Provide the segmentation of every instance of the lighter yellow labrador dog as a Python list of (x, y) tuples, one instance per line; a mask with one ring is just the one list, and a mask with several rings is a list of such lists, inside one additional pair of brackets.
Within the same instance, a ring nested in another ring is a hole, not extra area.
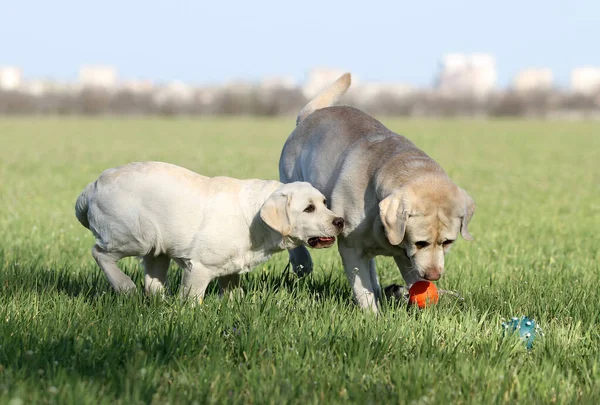
[(217, 277), (223, 290), (236, 283), (239, 274), (247, 272), (279, 251), (306, 245), (316, 248), (330, 247), (343, 228), (345, 222), (327, 209), (324, 196), (307, 182), (284, 184), (276, 181), (256, 180), (241, 180), (225, 177), (205, 177), (181, 167), (161, 162), (133, 163), (104, 171), (98, 179), (87, 186), (76, 201), (76, 216), (81, 223), (92, 232), (96, 239), (92, 254), (114, 289), (119, 292), (135, 289), (134, 282), (116, 266), (121, 257), (142, 256), (145, 273), (145, 290), (149, 293), (162, 292), (165, 285), (171, 258), (184, 270), (180, 292), (184, 296), (191, 296), (201, 301), (209, 283)]
[[(279, 165), (281, 182), (306, 181), (319, 189), (327, 198), (333, 212), (345, 218), (346, 225), (338, 240), (338, 247), (355, 299), (361, 307), (377, 312), (381, 290), (375, 267), (374, 257), (378, 255), (393, 256), (408, 286), (421, 279), (438, 280), (444, 271), (444, 257), (460, 233), (467, 241), (472, 239), (467, 227), (474, 213), (475, 203), (465, 191), (454, 184), (442, 168), (408, 139), (389, 130), (380, 122), (360, 110), (345, 106), (332, 106), (350, 87), (350, 74), (345, 74), (310, 102), (298, 115), (297, 126), (284, 144)], [(290, 258), (295, 271), (309, 272), (312, 268), (312, 261), (308, 252), (303, 246), (290, 251)]]

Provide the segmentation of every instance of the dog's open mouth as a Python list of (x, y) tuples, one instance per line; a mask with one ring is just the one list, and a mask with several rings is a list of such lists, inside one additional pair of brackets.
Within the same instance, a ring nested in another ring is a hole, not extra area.
[(307, 239), (308, 245), (313, 248), (324, 248), (332, 246), (335, 242), (336, 238), (334, 237), (315, 237)]

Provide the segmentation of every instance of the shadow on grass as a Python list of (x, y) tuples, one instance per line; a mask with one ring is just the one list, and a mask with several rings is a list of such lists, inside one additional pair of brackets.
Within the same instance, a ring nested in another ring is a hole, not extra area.
[[(38, 387), (72, 380), (97, 381), (103, 386), (107, 386), (109, 392), (121, 396), (131, 390), (131, 384), (135, 383), (137, 396), (145, 403), (151, 403), (153, 396), (161, 383), (156, 377), (162, 375), (165, 369), (175, 367), (178, 361), (190, 357), (207, 357), (207, 346), (199, 344), (198, 340), (209, 340), (205, 333), (195, 336), (190, 345), (190, 340), (173, 322), (173, 327), (156, 333), (138, 333), (125, 339), (122, 333), (115, 333), (111, 340), (97, 334), (83, 338), (77, 335), (77, 331), (67, 332), (62, 336), (31, 336), (24, 331), (20, 337), (18, 332), (6, 343), (4, 350), (0, 351), (0, 363), (9, 374), (5, 375), (8, 382), (12, 379), (24, 380), (32, 379)], [(210, 349), (217, 351), (218, 347), (210, 344)], [(150, 374), (144, 379), (146, 368)]]
[[(68, 265), (61, 265), (46, 262), (44, 257), (28, 257), (26, 261), (7, 260), (0, 250), (0, 291), (6, 296), (30, 292), (41, 294), (52, 292), (63, 293), (72, 297), (84, 297), (87, 301), (108, 293), (115, 294), (102, 271), (96, 265), (91, 263), (82, 268), (75, 269)], [(240, 283), (243, 290), (250, 294), (256, 291), (268, 291), (277, 292), (283, 289), (292, 295), (307, 294), (317, 300), (322, 300), (332, 296), (351, 301), (350, 290), (346, 282), (335, 269), (320, 271), (304, 277), (299, 277), (287, 267), (278, 268), (274, 266), (265, 270), (259, 269), (243, 275)], [(139, 291), (143, 291), (143, 270), (139, 260), (132, 258), (121, 260), (119, 266), (135, 283)], [(178, 294), (182, 276), (182, 270), (172, 263), (169, 270), (167, 286), (167, 293), (171, 295)], [(207, 296), (219, 294), (218, 283), (215, 279), (209, 286), (206, 293)]]
[[(47, 264), (43, 257), (29, 257), (26, 262), (8, 261), (0, 250), (0, 262), (4, 264), (0, 270), (0, 290), (4, 296), (19, 294), (26, 291), (41, 294), (56, 292), (73, 297), (83, 297), (88, 303), (105, 294), (115, 294), (102, 271), (93, 262), (78, 270), (66, 265)], [(276, 264), (264, 269), (259, 269), (241, 276), (241, 288), (248, 294), (255, 292), (273, 292), (286, 291), (295, 299), (301, 296), (308, 296), (319, 302), (332, 299), (341, 302), (352, 303), (351, 290), (341, 270), (332, 267), (327, 269), (321, 268), (311, 274), (301, 277), (297, 276), (289, 267)], [(119, 263), (120, 267), (136, 284), (138, 293), (144, 292), (143, 280), (144, 276), (140, 260), (133, 258), (126, 258)], [(174, 296), (178, 294), (183, 271), (173, 263), (168, 272), (167, 294)], [(387, 308), (405, 307), (405, 300), (388, 298), (383, 301), (382, 305)], [(219, 295), (219, 284), (215, 279), (207, 288), (206, 296)]]

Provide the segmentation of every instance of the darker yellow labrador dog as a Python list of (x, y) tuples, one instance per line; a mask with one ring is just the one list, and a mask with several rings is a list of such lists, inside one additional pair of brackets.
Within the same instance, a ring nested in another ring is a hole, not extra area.
[[(332, 211), (345, 219), (345, 227), (338, 240), (338, 247), (355, 299), (361, 307), (377, 312), (381, 290), (376, 271), (374, 257), (378, 255), (393, 256), (408, 286), (421, 279), (438, 280), (444, 272), (444, 258), (459, 235), (468, 240), (472, 239), (467, 227), (475, 211), (475, 201), (462, 189), (453, 183), (441, 166), (406, 138), (391, 131), (380, 122), (360, 110), (346, 106), (331, 106), (349, 89), (351, 78), (346, 73), (310, 102), (299, 114), (296, 127), (284, 145), (279, 164), (280, 180), (285, 183), (297, 181), (309, 182), (326, 196)], [(306, 248), (302, 246), (290, 251), (290, 259), (295, 270), (309, 272), (312, 268), (312, 261)]]

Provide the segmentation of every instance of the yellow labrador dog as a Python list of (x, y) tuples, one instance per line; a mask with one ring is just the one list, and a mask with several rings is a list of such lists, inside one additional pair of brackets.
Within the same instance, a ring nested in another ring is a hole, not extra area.
[(236, 283), (238, 275), (251, 270), (276, 252), (306, 245), (316, 248), (330, 247), (343, 228), (345, 222), (327, 209), (324, 196), (308, 183), (300, 182), (285, 184), (276, 181), (256, 180), (241, 180), (224, 177), (209, 178), (171, 164), (156, 162), (134, 163), (104, 171), (98, 179), (87, 186), (77, 200), (75, 209), (78, 220), (95, 235), (96, 243), (92, 250), (92, 255), (116, 291), (135, 290), (135, 283), (116, 266), (119, 259), (130, 256), (142, 256), (145, 273), (145, 289), (147, 293), (163, 292), (171, 258), (183, 269), (181, 295), (194, 297), (201, 301), (209, 282), (218, 277), (223, 290)]
[[(281, 182), (307, 181), (321, 191), (327, 198), (333, 212), (344, 217), (346, 225), (338, 241), (338, 247), (355, 299), (361, 307), (377, 312), (381, 290), (376, 272), (374, 257), (378, 255), (393, 256), (408, 286), (421, 279), (438, 280), (444, 271), (444, 257), (460, 234), (467, 240), (473, 239), (466, 228), (474, 213), (475, 203), (465, 191), (454, 184), (442, 168), (408, 139), (389, 130), (380, 122), (360, 110), (345, 106), (331, 106), (349, 89), (351, 78), (346, 73), (310, 102), (299, 114), (296, 128), (284, 144), (279, 165)], [(312, 261), (307, 250), (303, 246), (290, 250), (290, 259), (295, 271), (309, 272), (312, 268)]]

